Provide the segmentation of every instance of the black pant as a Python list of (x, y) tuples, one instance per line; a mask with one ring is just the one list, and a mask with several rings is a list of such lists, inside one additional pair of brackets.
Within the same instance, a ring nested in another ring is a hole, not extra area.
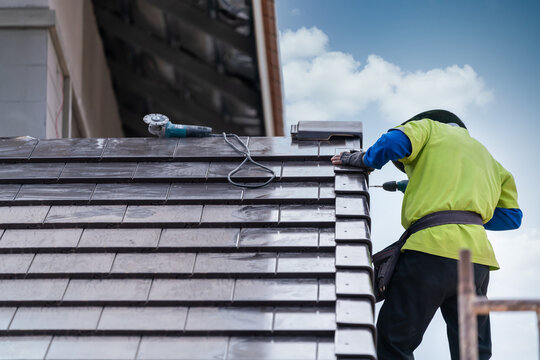
[[(387, 294), (386, 299), (380, 311), (377, 323), (377, 351), (379, 360), (414, 359), (413, 352), (420, 344), (424, 333), (439, 306), (447, 326), (447, 332), (452, 360), (459, 360), (459, 342), (457, 292), (457, 260), (432, 255), (414, 251), (405, 251), (400, 257)], [(478, 316), (478, 337), (480, 360), (485, 360), (491, 358), (491, 340), (489, 316)], [(489, 266), (474, 264), (474, 273), (476, 290), (478, 295), (486, 295), (489, 281)]]

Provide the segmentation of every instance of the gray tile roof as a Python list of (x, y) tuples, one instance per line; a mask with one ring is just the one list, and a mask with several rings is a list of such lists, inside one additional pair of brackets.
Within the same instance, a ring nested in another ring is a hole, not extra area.
[[(277, 181), (260, 189), (240, 189), (227, 183), (227, 175), (242, 159), (219, 138), (189, 139), (75, 139), (65, 140), (0, 139), (0, 359), (296, 359), (315, 360), (348, 358), (375, 359), (369, 203), (367, 176), (356, 169), (334, 168), (328, 160), (336, 148), (359, 148), (360, 139), (294, 142), (289, 138), (248, 138), (253, 157), (276, 170)], [(239, 182), (263, 180), (267, 174), (249, 166), (237, 174)]]

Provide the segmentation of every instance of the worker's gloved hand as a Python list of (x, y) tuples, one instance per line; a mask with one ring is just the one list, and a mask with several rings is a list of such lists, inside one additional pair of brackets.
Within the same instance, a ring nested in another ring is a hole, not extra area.
[(365, 153), (364, 151), (352, 151), (348, 152), (343, 152), (339, 155), (335, 155), (331, 160), (334, 165), (343, 165), (357, 167), (365, 168), (369, 172), (373, 171), (374, 169), (364, 164), (363, 160)]

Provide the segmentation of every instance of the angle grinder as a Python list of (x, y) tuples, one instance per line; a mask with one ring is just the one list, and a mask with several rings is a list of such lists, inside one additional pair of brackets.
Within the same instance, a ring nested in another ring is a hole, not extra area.
[(205, 137), (212, 136), (212, 128), (203, 126), (175, 124), (171, 123), (169, 119), (166, 115), (158, 114), (149, 114), (143, 117), (143, 121), (148, 124), (148, 130), (150, 133), (159, 137), (178, 137), (182, 138), (189, 137)]

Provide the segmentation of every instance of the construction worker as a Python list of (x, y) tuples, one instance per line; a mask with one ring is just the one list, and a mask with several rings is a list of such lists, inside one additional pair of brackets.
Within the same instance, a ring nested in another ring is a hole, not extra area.
[[(457, 299), (457, 265), (458, 253), (461, 248), (471, 249), (475, 276), (475, 284), (478, 295), (486, 295), (489, 281), (489, 271), (500, 268), (484, 229), (493, 230), (507, 230), (519, 228), (523, 214), (518, 206), (516, 185), (511, 174), (498, 163), (480, 143), (471, 137), (462, 121), (453, 113), (443, 110), (430, 110), (417, 115), (381, 136), (376, 143), (365, 152), (345, 152), (332, 158), (332, 164), (374, 168), (379, 169), (390, 160), (408, 175), (409, 182), (405, 191), (402, 206), (402, 225), (406, 228), (428, 214), (441, 213), (466, 212), (481, 218), (480, 225), (448, 223), (430, 227), (412, 234), (405, 242), (377, 321), (377, 351), (379, 360), (414, 359), (413, 352), (420, 344), (424, 333), (436, 311), (440, 308), (446, 324), (451, 356), (452, 360), (459, 359)], [(491, 358), (491, 342), (489, 316), (478, 316), (479, 359)]]

